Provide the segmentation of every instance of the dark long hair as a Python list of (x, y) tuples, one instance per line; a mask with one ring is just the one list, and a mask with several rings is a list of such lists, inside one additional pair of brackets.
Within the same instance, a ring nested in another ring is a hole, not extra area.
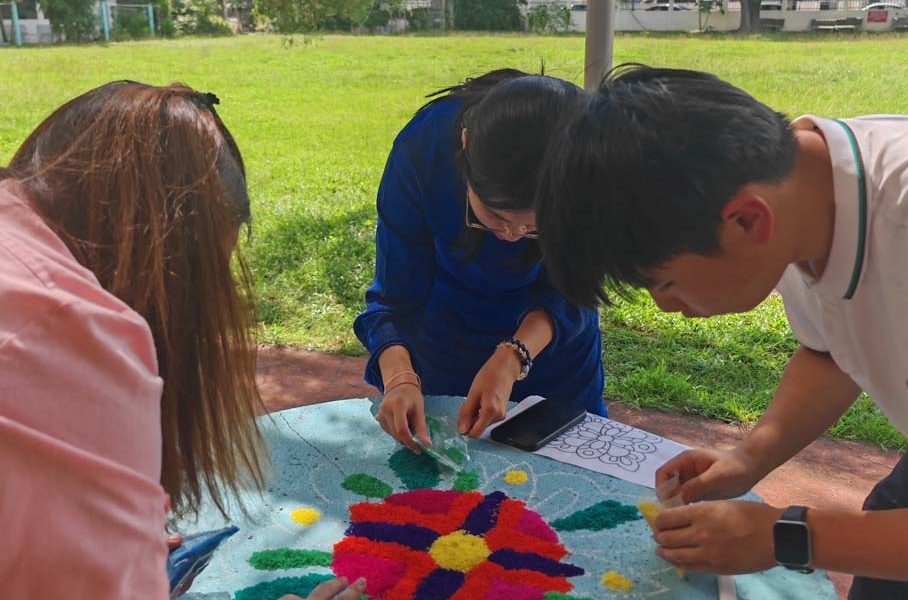
[(250, 213), (243, 162), (237, 145), (212, 106), (214, 98), (178, 84), (160, 87), (124, 81), (103, 85), (68, 102), (41, 123), (17, 151), (3, 176), (19, 180), (36, 210), (83, 266), (92, 271), (102, 286), (146, 319), (153, 336), (163, 388), (161, 403), (162, 451), (161, 481), (176, 515), (197, 511), (204, 488), (220, 511), (225, 513), (225, 491), (235, 494), (244, 483), (262, 484), (260, 437), (254, 418), (262, 403), (255, 382), (254, 315), (249, 274), (238, 251), (231, 270), (231, 244)]
[[(494, 210), (511, 211), (534, 210), (536, 190), (545, 153), (562, 117), (576, 102), (582, 91), (572, 83), (542, 74), (536, 75), (515, 69), (506, 68), (492, 71), (476, 78), (469, 78), (462, 84), (442, 89), (430, 95), (433, 99), (422, 108), (451, 97), (463, 103), (454, 123), (454, 149), (455, 161), (464, 179), (483, 204)], [(461, 248), (468, 260), (477, 255), (486, 233), (480, 230), (465, 227), (461, 240)], [(526, 251), (520, 263), (525, 266), (538, 261), (541, 255), (537, 241), (528, 240)], [(461, 131), (465, 128), (469, 134), (466, 150), (461, 143)], [(468, 202), (465, 194), (462, 202)]]

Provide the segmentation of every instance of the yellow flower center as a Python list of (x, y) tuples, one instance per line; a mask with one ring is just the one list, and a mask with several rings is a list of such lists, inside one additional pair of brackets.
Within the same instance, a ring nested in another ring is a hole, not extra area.
[(490, 551), (483, 538), (461, 531), (456, 531), (437, 539), (428, 551), (440, 568), (464, 572), (468, 572), (483, 562), (488, 558)]

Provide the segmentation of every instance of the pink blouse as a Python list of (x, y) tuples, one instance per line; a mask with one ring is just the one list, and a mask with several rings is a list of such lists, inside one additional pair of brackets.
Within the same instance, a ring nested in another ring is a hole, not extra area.
[(102, 288), (93, 273), (82, 267), (26, 201), (21, 187), (12, 180), (0, 181), (0, 548), (0, 588), (5, 598), (168, 599), (165, 569), (167, 550), (164, 536), (166, 495), (160, 485), (161, 453), (160, 403), (163, 384), (158, 376), (154, 342), (146, 322), (125, 304)]

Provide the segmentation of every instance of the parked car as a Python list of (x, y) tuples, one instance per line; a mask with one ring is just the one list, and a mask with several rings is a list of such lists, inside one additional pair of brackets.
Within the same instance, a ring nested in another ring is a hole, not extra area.
[(782, 2), (779, 0), (765, 0), (761, 2), (760, 9), (762, 11), (782, 11)]
[(903, 10), (907, 7), (903, 4), (895, 2), (879, 2), (877, 3), (869, 4), (863, 8), (864, 11), (877, 10)]

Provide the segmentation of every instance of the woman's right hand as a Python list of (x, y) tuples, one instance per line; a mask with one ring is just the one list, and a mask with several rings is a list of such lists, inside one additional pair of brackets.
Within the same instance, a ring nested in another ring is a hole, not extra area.
[(414, 434), (425, 446), (431, 446), (431, 441), (426, 426), (424, 407), (424, 398), (420, 389), (416, 385), (405, 384), (394, 386), (383, 398), (376, 417), (382, 428), (396, 440), (416, 453), (420, 452), (419, 447), (413, 439)]
[(347, 578), (343, 577), (322, 583), (313, 590), (311, 594), (304, 599), (294, 595), (285, 595), (278, 600), (357, 600), (360, 596), (364, 594), (366, 587), (365, 579), (361, 578), (349, 586)]
[(747, 492), (763, 477), (754, 461), (742, 450), (721, 451), (700, 448), (685, 451), (667, 462), (656, 471), (656, 484), (659, 485), (677, 473), (682, 484), (678, 491), (685, 503), (703, 500), (711, 500), (735, 498)]

